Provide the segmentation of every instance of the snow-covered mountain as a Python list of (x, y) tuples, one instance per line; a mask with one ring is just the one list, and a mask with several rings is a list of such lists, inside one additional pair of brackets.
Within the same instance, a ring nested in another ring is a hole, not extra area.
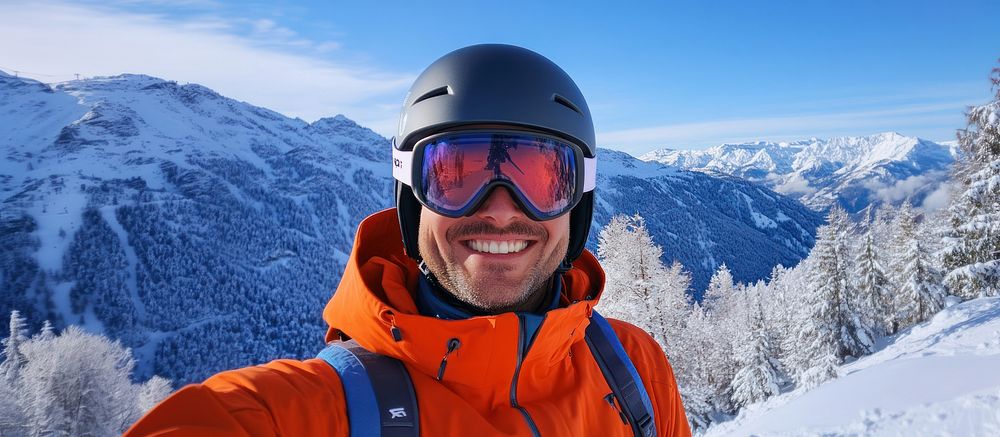
[[(59, 328), (73, 323), (121, 340), (139, 357), (138, 378), (157, 373), (180, 383), (201, 379), (216, 371), (276, 358), (313, 356), (322, 344), (321, 308), (337, 285), (360, 219), (393, 203), (388, 140), (340, 115), (309, 123), (224, 97), (200, 85), (185, 85), (137, 74), (68, 82), (53, 86), (0, 74), (0, 320), (5, 324), (11, 309), (20, 309), (35, 327), (48, 318)], [(703, 288), (715, 266), (725, 261), (738, 279), (748, 281), (766, 277), (774, 264), (792, 265), (807, 254), (820, 218), (794, 201), (745, 181), (682, 171), (602, 149), (598, 204), (590, 246), (594, 250), (599, 227), (615, 213), (642, 213), (665, 251), (665, 262), (676, 258), (693, 270), (696, 286)]]
[[(815, 231), (823, 218), (792, 199), (755, 184), (734, 177), (681, 170), (654, 162), (640, 161), (625, 153), (599, 148), (598, 192), (594, 226), (606, 224), (614, 214), (641, 214), (656, 243), (663, 248), (665, 262), (679, 261), (692, 272), (696, 298), (706, 287), (713, 272), (724, 262), (738, 282), (752, 282), (767, 276), (774, 265), (792, 266), (807, 255), (813, 244)], [(591, 232), (591, 246), (596, 248), (597, 230)]]
[(901, 436), (916, 435), (993, 436), (1000, 435), (1000, 356), (1000, 297), (974, 299), (946, 308), (930, 320), (881, 341), (880, 351), (839, 367), (839, 377), (810, 390), (799, 389), (747, 407), (733, 420), (712, 425), (706, 436)]
[(2, 262), (0, 308), (4, 316), (17, 307), (36, 325), (48, 317), (58, 326), (78, 324), (118, 339), (135, 350), (140, 362), (139, 376), (156, 373), (181, 382), (201, 378), (209, 372), (281, 356), (314, 355), (325, 327), (318, 314), (339, 280), (358, 223), (365, 215), (389, 206), (393, 195), (386, 164), (391, 157), (387, 140), (341, 116), (309, 123), (229, 99), (199, 85), (183, 85), (137, 74), (64, 83), (54, 87), (0, 75), (0, 169)]
[(737, 144), (725, 144), (703, 150), (679, 150), (661, 149), (643, 155), (640, 159), (703, 172), (727, 174), (763, 184), (777, 191), (797, 198), (812, 209), (823, 210), (837, 202), (850, 212), (859, 212), (869, 205), (887, 203), (897, 205), (908, 198), (916, 205), (920, 205), (946, 180), (956, 149), (953, 145), (944, 145), (913, 137), (903, 136), (893, 131), (869, 136), (832, 138), (827, 140), (815, 139), (784, 143), (761, 142)]

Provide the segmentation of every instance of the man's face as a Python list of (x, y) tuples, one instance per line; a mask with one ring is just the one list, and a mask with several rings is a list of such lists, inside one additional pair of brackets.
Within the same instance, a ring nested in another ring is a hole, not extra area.
[(507, 311), (522, 310), (533, 296), (539, 299), (549, 285), (548, 280), (565, 256), (569, 241), (569, 213), (548, 221), (533, 221), (517, 206), (508, 190), (497, 186), (473, 216), (449, 218), (423, 208), (421, 213), (418, 246), (425, 263), (444, 288), (461, 301), (494, 314)]

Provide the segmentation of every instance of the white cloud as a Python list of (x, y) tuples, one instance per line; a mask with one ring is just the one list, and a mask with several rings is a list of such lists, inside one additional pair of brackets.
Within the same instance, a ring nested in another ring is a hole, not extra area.
[(948, 207), (951, 199), (950, 184), (946, 182), (938, 186), (938, 188), (931, 193), (925, 198), (921, 207), (925, 212), (929, 212)]
[(935, 187), (933, 191), (924, 198), (920, 206), (924, 210), (931, 211), (947, 205), (949, 198), (946, 181), (947, 177), (947, 171), (935, 171), (927, 173), (911, 176), (902, 180), (896, 181), (892, 185), (873, 180), (865, 182), (864, 186), (873, 191), (875, 196), (886, 203), (897, 204), (922, 192), (927, 192), (929, 187)]
[(806, 195), (814, 193), (818, 190), (817, 189), (809, 185), (809, 181), (804, 178), (799, 174), (793, 173), (782, 183), (774, 187), (774, 191), (784, 194), (793, 194), (793, 193)]
[[(383, 71), (364, 65), (335, 62), (321, 55), (341, 47), (336, 41), (311, 42), (272, 21), (207, 16), (181, 21), (168, 19), (160, 15), (135, 13), (94, 6), (86, 7), (62, 3), (1, 2), (0, 10), (0, 68), (31, 72), (21, 74), (48, 82), (72, 79), (75, 72), (87, 76), (141, 73), (181, 82), (200, 83), (228, 96), (309, 121), (341, 113), (387, 136), (393, 134), (399, 105), (414, 76), (410, 73)], [(250, 29), (246, 36), (237, 33), (238, 29)]]

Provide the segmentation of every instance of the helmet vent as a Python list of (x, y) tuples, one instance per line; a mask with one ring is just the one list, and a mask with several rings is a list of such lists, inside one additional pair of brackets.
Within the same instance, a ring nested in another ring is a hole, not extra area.
[(428, 99), (444, 95), (453, 94), (449, 86), (443, 86), (427, 92), (416, 99), (411, 106), (421, 102)]
[(581, 115), (584, 115), (582, 111), (574, 104), (569, 100), (562, 96), (554, 93), (552, 96), (552, 100), (557, 103), (562, 105), (576, 112)]

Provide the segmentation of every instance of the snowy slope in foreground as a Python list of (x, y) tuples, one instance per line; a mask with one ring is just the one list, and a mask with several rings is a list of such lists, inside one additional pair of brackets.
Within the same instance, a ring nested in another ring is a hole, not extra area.
[(806, 392), (797, 390), (749, 407), (734, 420), (710, 428), (707, 436), (756, 435), (832, 436), (837, 435), (923, 435), (1000, 436), (1000, 297), (976, 299), (947, 308), (929, 321), (889, 339), (877, 353), (841, 367), (839, 378)]

